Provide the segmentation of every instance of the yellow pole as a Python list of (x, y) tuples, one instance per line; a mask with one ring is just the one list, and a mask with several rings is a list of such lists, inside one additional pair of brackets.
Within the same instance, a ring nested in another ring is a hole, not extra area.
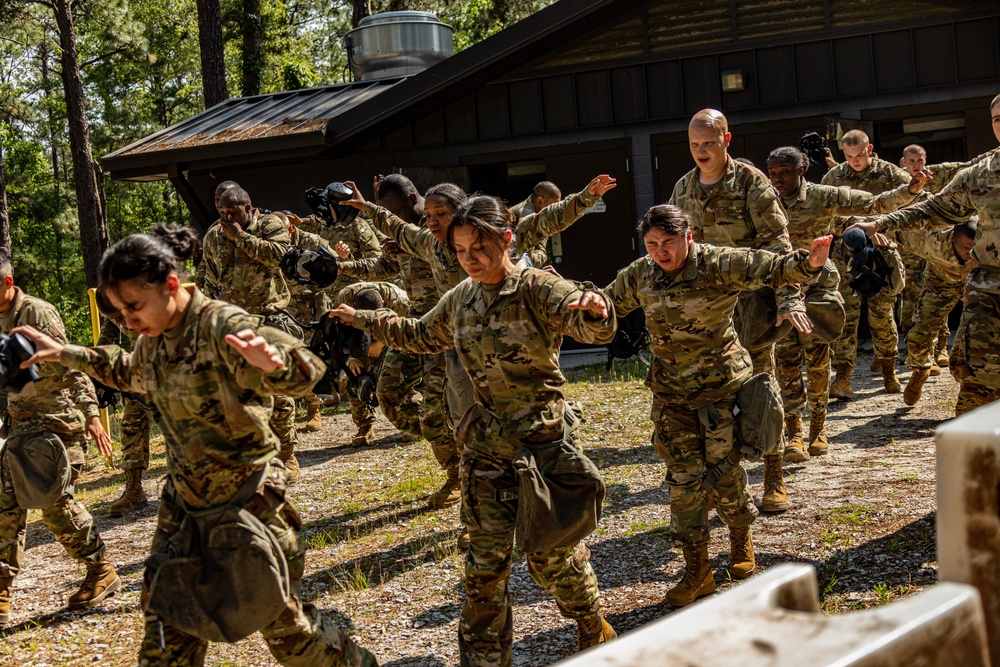
[[(100, 315), (96, 301), (96, 288), (88, 288), (88, 293), (90, 308), (91, 322), (93, 338), (93, 344), (97, 345), (99, 340), (101, 327), (100, 322)], [(109, 413), (107, 408), (100, 409), (100, 417), (102, 425), (106, 433), (111, 434), (110, 428)]]

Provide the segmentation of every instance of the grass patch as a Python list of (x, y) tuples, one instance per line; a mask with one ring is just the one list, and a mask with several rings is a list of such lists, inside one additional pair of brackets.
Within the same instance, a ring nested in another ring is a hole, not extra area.
[(855, 524), (869, 520), (875, 511), (872, 507), (865, 505), (848, 504), (843, 506), (834, 508), (830, 510), (831, 517), (835, 523), (846, 523)]

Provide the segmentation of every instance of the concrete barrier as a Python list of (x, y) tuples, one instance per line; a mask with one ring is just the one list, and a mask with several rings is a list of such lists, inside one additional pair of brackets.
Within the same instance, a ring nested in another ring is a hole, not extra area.
[(793, 666), (800, 667), (919, 667), (937, 665), (984, 667), (988, 664), (985, 625), (978, 592), (972, 586), (946, 583), (886, 606), (848, 614), (820, 615), (816, 571), (806, 564), (786, 564), (774, 567), (735, 588), (667, 616), (620, 637), (617, 641), (587, 651), (559, 664), (565, 667), (651, 667), (666, 666), (733, 667)]
[(936, 435), (937, 472), (937, 532), (939, 581), (974, 585), (980, 592), (988, 631), (990, 653), (996, 665), (1000, 663), (1000, 403), (993, 403), (939, 426)]

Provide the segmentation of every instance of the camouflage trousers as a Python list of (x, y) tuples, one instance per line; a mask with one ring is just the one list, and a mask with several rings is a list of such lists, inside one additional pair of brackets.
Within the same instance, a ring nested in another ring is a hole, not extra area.
[[(269, 424), (279, 440), (283, 449), (297, 444), (297, 433), (295, 425), (295, 401), (292, 397), (275, 395), (273, 401), (273, 410)], [(278, 329), (301, 340), (305, 337), (303, 330), (287, 316), (281, 313), (269, 315), (264, 319), (264, 324)]]
[[(247, 503), (246, 508), (266, 525), (281, 546), (287, 560), (292, 592), (285, 609), (275, 621), (260, 631), (275, 659), (281, 664), (297, 667), (368, 667), (378, 665), (373, 656), (345, 635), (334, 622), (311, 605), (301, 603), (300, 592), (304, 565), (305, 545), (299, 534), (301, 520), (295, 507), (285, 499), (286, 487), (283, 469), (276, 465), (262, 487)], [(208, 642), (161, 623), (156, 615), (146, 614), (145, 631), (139, 651), (139, 665), (166, 667), (199, 667), (204, 665)], [(180, 528), (184, 513), (173, 498), (172, 485), (168, 482), (161, 497), (152, 545), (154, 551), (165, 547)], [(150, 582), (148, 570), (143, 581), (142, 600), (146, 599)]]
[[(776, 344), (777, 380), (781, 393), (785, 415), (801, 414), (806, 403), (812, 413), (826, 412), (829, 396), (830, 372), (830, 347), (829, 343), (810, 342), (803, 345), (794, 331)], [(807, 384), (803, 382), (802, 365), (805, 364), (805, 375)]]
[[(868, 307), (868, 322), (873, 345), (875, 358), (880, 360), (897, 358), (898, 334), (893, 312), (895, 299), (884, 292), (880, 292), (867, 299)], [(839, 287), (845, 303), (845, 324), (842, 336), (832, 343), (833, 366), (849, 366), (853, 369), (856, 363), (858, 343), (858, 328), (860, 320), (862, 297), (855, 294), (849, 285), (849, 276), (846, 270), (841, 273), (842, 277)]]
[[(467, 450), (462, 455), (462, 489), (461, 520), (469, 531), (470, 543), (465, 562), (466, 601), (459, 622), (460, 664), (464, 667), (505, 667), (512, 662), (512, 610), (508, 589), (518, 500), (499, 500), (497, 490), (517, 488), (518, 481), (511, 462), (494, 459), (481, 453)], [(590, 552), (581, 542), (574, 547), (526, 554), (527, 569), (533, 581), (554, 597), (561, 614), (568, 619), (580, 619), (598, 612), (601, 608), (597, 577), (589, 562)]]
[(444, 353), (446, 368), (445, 395), (448, 412), (452, 428), (460, 423), (465, 414), (475, 403), (475, 396), (470, 377), (458, 358), (457, 351), (453, 349)]
[(150, 437), (151, 411), (143, 395), (128, 394), (124, 398), (124, 407), (121, 422), (121, 430), (122, 470), (138, 469), (148, 469), (150, 454)]
[(674, 541), (681, 546), (705, 543), (709, 540), (708, 511), (712, 506), (727, 526), (749, 526), (758, 515), (751, 493), (746, 472), (741, 465), (734, 466), (721, 476), (710, 491), (700, 489), (707, 471), (727, 457), (733, 449), (735, 420), (732, 410), (735, 404), (735, 397), (718, 401), (699, 409), (692, 409), (685, 405), (669, 404), (654, 394), (650, 418), (654, 425), (653, 444), (657, 456), (665, 461), (667, 466), (666, 481), (670, 494), (671, 532)]
[[(72, 468), (71, 485), (67, 493), (54, 504), (41, 510), (43, 522), (71, 557), (80, 561), (94, 563), (104, 559), (105, 546), (94, 524), (93, 518), (85, 506), (75, 498), (73, 486), (83, 469), (86, 458), (86, 442), (82, 433), (74, 436), (61, 435)], [(16, 575), (20, 568), (24, 551), (28, 511), (18, 505), (8, 468), (0, 463), (0, 572), (8, 568), (10, 576)]]
[(905, 340), (915, 321), (915, 316), (923, 286), (924, 271), (927, 261), (901, 249), (900, 253), (904, 262), (906, 281), (903, 289), (899, 296), (900, 302), (900, 314), (898, 330), (899, 337)]
[(907, 354), (907, 367), (911, 369), (925, 368), (929, 369), (933, 363), (936, 346), (942, 327), (947, 331), (947, 318), (962, 296), (963, 285), (928, 285), (920, 293), (916, 309), (913, 316), (914, 322), (906, 338)]
[[(353, 423), (360, 429), (374, 424), (376, 417), (376, 410), (359, 399), (348, 394), (350, 409)], [(377, 358), (367, 357), (363, 360), (365, 371), (370, 373), (376, 380), (380, 377), (381, 371), (388, 352), (386, 348)], [(377, 396), (377, 386), (376, 388), (376, 398)]]
[(383, 414), (400, 431), (418, 436), (422, 434), (420, 426), (420, 414), (423, 400), (418, 388), (422, 383), (424, 363), (421, 356), (413, 353), (391, 349), (387, 353), (383, 367), (378, 379), (377, 394)]
[[(989, 272), (981, 267), (973, 270), (965, 285), (963, 299), (964, 309), (953, 347), (950, 368), (954, 378), (963, 384), (979, 385), (994, 391), (1000, 391), (1000, 272)], [(981, 289), (984, 282), (989, 289)]]

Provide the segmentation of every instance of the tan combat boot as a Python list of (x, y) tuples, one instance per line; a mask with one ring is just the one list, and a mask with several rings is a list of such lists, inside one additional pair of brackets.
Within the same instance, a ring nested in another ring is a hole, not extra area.
[(733, 579), (740, 580), (747, 578), (755, 568), (755, 558), (752, 541), (751, 527), (747, 525), (742, 527), (729, 526), (730, 549), (728, 573)]
[(320, 429), (322, 425), (322, 418), (320, 413), (321, 403), (319, 399), (314, 394), (310, 394), (305, 399), (307, 410), (307, 419), (303, 429), (308, 432), (316, 431)]
[(358, 447), (359, 446), (367, 446), (369, 443), (369, 438), (372, 433), (372, 424), (366, 424), (359, 426), (358, 432), (353, 437), (352, 442), (352, 446)]
[(940, 334), (937, 343), (935, 361), (939, 367), (944, 368), (948, 366), (950, 359), (948, 351), (948, 336), (945, 334)]
[(851, 384), (851, 376), (854, 368), (851, 365), (844, 364), (835, 367), (836, 372), (836, 376), (835, 380), (830, 387), (829, 394), (830, 398), (845, 400), (854, 400), (854, 393)]
[(875, 358), (870, 366), (870, 372), (879, 372), (881, 369), (881, 365), (880, 360)]
[(708, 542), (695, 545), (687, 545), (682, 548), (685, 560), (685, 569), (680, 582), (668, 591), (664, 601), (668, 604), (677, 607), (689, 605), (699, 598), (712, 594), (716, 591), (716, 586), (708, 558)]
[(781, 454), (773, 454), (765, 457), (764, 476), (764, 493), (762, 499), (762, 511), (767, 512), (776, 512), (786, 510), (789, 506), (786, 487), (783, 480), (782, 459)]
[(14, 576), (0, 576), (0, 628), (9, 622), (11, 589)]
[(617, 633), (601, 614), (596, 613), (581, 619), (577, 619), (578, 629), (578, 650), (583, 650), (612, 640), (617, 638)]
[(459, 502), (461, 495), (461, 485), (458, 464), (447, 468), (447, 478), (443, 486), (431, 497), (430, 506), (433, 509), (439, 509), (451, 506)]
[(120, 586), (121, 580), (109, 562), (104, 560), (97, 563), (87, 563), (87, 575), (80, 589), (68, 599), (68, 609), (78, 609), (87, 608), (114, 594)]
[(895, 371), (895, 359), (882, 359), (880, 362), (884, 388), (887, 393), (899, 393), (902, 388)]
[(909, 406), (915, 405), (919, 400), (921, 396), (923, 387), (931, 372), (931, 369), (919, 368), (913, 370), (903, 393), (903, 399), (905, 404)]
[(828, 454), (829, 444), (825, 428), (826, 412), (813, 411), (810, 418), (809, 439), (809, 447), (808, 451), (811, 456), (820, 456)]
[(294, 483), (300, 477), (300, 467), (294, 452), (294, 443), (282, 443), (279, 453), (279, 459), (285, 464), (286, 472), (286, 483)]
[(801, 414), (797, 413), (791, 414), (786, 412), (785, 419), (785, 432), (787, 443), (784, 450), (784, 461), (791, 463), (799, 463), (808, 461), (810, 457), (806, 450), (806, 446), (803, 440)]
[(940, 376), (942, 371), (941, 367), (935, 362), (932, 363), (929, 369), (929, 376)]
[(464, 528), (462, 532), (459, 536), (456, 541), (456, 545), (459, 550), (467, 550), (471, 545), (471, 538), (468, 529)]
[(114, 517), (120, 517), (133, 510), (146, 507), (148, 503), (147, 497), (142, 486), (143, 468), (138, 468), (124, 470), (126, 486), (121, 497), (109, 507), (109, 516)]

